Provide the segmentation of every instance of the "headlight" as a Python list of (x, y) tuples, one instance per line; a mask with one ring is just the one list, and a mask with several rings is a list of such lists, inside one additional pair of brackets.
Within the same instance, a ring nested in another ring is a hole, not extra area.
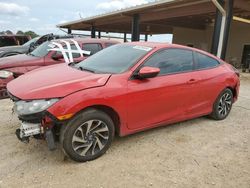
[(13, 75), (13, 73), (9, 71), (0, 71), (0, 78), (7, 78)]
[(14, 107), (15, 113), (16, 111), (18, 115), (26, 115), (33, 114), (41, 112), (45, 110), (51, 106), (59, 100), (60, 99), (51, 99), (47, 100), (42, 100), (24, 101), (20, 101), (16, 102)]

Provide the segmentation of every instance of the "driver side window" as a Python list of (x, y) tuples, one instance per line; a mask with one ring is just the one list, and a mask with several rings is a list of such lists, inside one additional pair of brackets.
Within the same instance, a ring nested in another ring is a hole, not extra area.
[(163, 75), (192, 71), (193, 69), (193, 53), (191, 50), (179, 49), (167, 49), (157, 52), (150, 57), (143, 66), (143, 67), (147, 66), (159, 68), (161, 70), (160, 71), (159, 75)]

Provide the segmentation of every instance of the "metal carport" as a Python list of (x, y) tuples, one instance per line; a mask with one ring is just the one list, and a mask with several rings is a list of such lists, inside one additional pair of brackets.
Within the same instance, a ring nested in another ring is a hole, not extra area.
[(78, 20), (57, 25), (60, 28), (67, 28), (69, 34), (73, 30), (91, 31), (91, 36), (96, 38), (96, 31), (98, 31), (100, 36), (100, 32), (107, 32), (124, 33), (124, 40), (126, 40), (126, 34), (131, 33), (132, 37), (132, 41), (138, 41), (141, 34), (144, 34), (147, 40), (147, 35), (160, 34), (173, 34), (173, 27), (193, 28), (191, 29), (204, 30), (208, 24), (214, 24), (214, 30), (212, 39), (211, 52), (224, 59), (226, 52), (228, 37), (230, 29), (230, 24), (233, 18), (236, 20), (247, 23), (250, 17), (250, 0), (163, 0), (161, 1), (157, 1), (150, 3), (124, 9), (112, 12)]

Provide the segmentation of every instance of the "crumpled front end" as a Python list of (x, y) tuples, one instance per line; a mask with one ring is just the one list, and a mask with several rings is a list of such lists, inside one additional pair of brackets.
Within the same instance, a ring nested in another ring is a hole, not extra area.
[[(45, 110), (42, 111), (37, 113), (25, 115), (21, 115), (17, 113), (18, 117), (21, 122), (20, 126), (16, 131), (16, 135), (19, 140), (25, 143), (28, 143), (30, 138), (33, 137), (36, 139), (43, 139), (47, 141), (48, 147), (50, 150), (54, 150), (56, 148), (55, 143), (55, 139), (56, 141), (58, 134), (59, 136), (60, 128), (63, 123), (58, 120), (55, 117)], [(11, 99), (15, 104), (23, 100), (21, 100), (10, 93), (8, 91), (8, 94)], [(16, 111), (14, 107), (14, 111), (16, 114)]]

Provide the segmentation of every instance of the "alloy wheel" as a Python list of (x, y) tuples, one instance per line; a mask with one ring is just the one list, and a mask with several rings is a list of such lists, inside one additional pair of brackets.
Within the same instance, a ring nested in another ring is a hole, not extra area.
[(224, 93), (221, 97), (219, 101), (218, 109), (219, 115), (223, 117), (228, 116), (226, 115), (230, 112), (232, 105), (232, 96), (228, 93)]
[(109, 136), (109, 131), (108, 127), (103, 121), (99, 120), (89, 120), (80, 125), (76, 130), (73, 135), (72, 140), (72, 145), (73, 149), (78, 155), (83, 156), (92, 156), (96, 154), (102, 150), (108, 142)]

